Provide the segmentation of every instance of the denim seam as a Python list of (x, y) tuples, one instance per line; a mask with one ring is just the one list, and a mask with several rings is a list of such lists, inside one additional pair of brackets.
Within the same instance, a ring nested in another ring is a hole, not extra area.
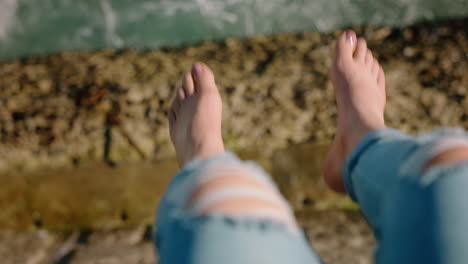
[(354, 192), (353, 187), (353, 182), (352, 175), (359, 162), (360, 157), (373, 145), (380, 140), (375, 134), (370, 134), (362, 141), (361, 141), (352, 153), (348, 157), (343, 168), (342, 172), (345, 188), (350, 197), (355, 201), (357, 201), (357, 198)]
[(242, 217), (235, 217), (222, 214), (218, 213), (214, 213), (209, 215), (196, 215), (189, 213), (185, 213), (183, 214), (173, 215), (173, 219), (174, 223), (179, 223), (183, 227), (189, 229), (193, 229), (195, 226), (208, 224), (213, 223), (220, 223), (224, 225), (228, 226), (232, 228), (237, 228), (254, 229), (263, 232), (268, 232), (272, 231), (283, 232), (289, 235), (297, 235), (289, 229), (286, 224), (268, 219), (265, 218), (251, 217), (246, 216)]
[(468, 162), (463, 162), (461, 163), (452, 164), (444, 165), (437, 165), (428, 169), (426, 172), (424, 172), (419, 183), (422, 186), (428, 186), (430, 185), (438, 179), (447, 175), (451, 175), (460, 172), (468, 172)]

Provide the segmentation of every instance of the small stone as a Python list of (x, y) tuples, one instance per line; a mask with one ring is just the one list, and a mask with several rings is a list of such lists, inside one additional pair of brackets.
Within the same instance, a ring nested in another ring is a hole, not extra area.
[(143, 99), (144, 98), (144, 94), (140, 91), (139, 87), (137, 87), (135, 86), (128, 90), (127, 99), (132, 103), (140, 103)]
[(408, 46), (404, 48), (403, 51), (404, 56), (409, 57), (414, 57), (417, 53), (417, 49), (413, 47), (409, 46)]
[(38, 82), (38, 86), (41, 92), (41, 93), (46, 94), (50, 92), (52, 88), (52, 81), (49, 79), (43, 79)]
[(392, 28), (390, 27), (385, 27), (377, 29), (371, 34), (369, 39), (373, 41), (381, 41), (387, 38), (392, 32)]

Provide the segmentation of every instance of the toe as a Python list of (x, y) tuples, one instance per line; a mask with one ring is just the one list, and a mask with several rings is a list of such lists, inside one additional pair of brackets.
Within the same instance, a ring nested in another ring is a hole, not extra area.
[(374, 78), (377, 80), (378, 78), (380, 68), (380, 64), (378, 63), (377, 59), (374, 58), (373, 60), (372, 69), (371, 67), (371, 72)]
[(213, 73), (209, 67), (203, 63), (199, 62), (197, 62), (193, 65), (191, 73), (195, 85), (194, 85), (196, 93), (197, 92), (205, 92), (216, 89), (216, 87)]
[(362, 38), (358, 38), (357, 42), (357, 46), (354, 53), (354, 58), (359, 61), (362, 62), (366, 61), (365, 60), (365, 57), (367, 53), (367, 45), (366, 41)]
[(379, 65), (379, 71), (377, 80), (378, 84), (379, 85), (381, 89), (385, 89), (385, 76), (382, 66)]
[(179, 112), (180, 106), (180, 101), (176, 96), (173, 101), (168, 111), (168, 118), (171, 132), (173, 127), (176, 122), (177, 118), (177, 113)]
[(348, 31), (343, 32), (337, 41), (336, 46), (335, 57), (335, 61), (338, 60), (343, 59), (348, 60), (352, 59), (353, 53), (355, 49), (356, 45), (356, 33), (350, 30), (346, 30)]
[(171, 110), (173, 110), (176, 114), (179, 111), (181, 103), (181, 98), (180, 100), (178, 95), (173, 101), (171, 106)]
[(367, 52), (365, 56), (365, 62), (366, 66), (370, 69), (372, 69), (374, 61), (374, 59), (372, 53), (368, 48), (367, 51)]
[(186, 96), (190, 96), (193, 95), (195, 88), (192, 76), (193, 75), (189, 72), (188, 72), (184, 74), (182, 87)]
[(168, 118), (170, 126), (174, 126), (172, 125), (174, 124), (176, 120), (176, 116), (175, 112), (173, 108), (172, 107), (169, 111), (168, 116)]
[(177, 97), (176, 99), (181, 101), (185, 99), (186, 95), (185, 96), (185, 92), (183, 88), (179, 88), (177, 92)]
[(175, 129), (177, 117), (175, 112), (173, 108), (171, 106), (171, 110), (170, 108), (168, 113), (169, 127), (169, 133), (171, 140), (173, 140), (175, 139), (174, 135), (176, 128)]
[(181, 102), (185, 99), (185, 93), (182, 87), (177, 89), (177, 94), (172, 102), (170, 109), (170, 111), (174, 112), (174, 115), (177, 116), (178, 110), (179, 112), (181, 106)]

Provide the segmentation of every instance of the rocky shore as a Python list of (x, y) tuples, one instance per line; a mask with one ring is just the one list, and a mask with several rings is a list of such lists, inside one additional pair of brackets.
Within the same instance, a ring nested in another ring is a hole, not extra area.
[[(213, 67), (224, 101), (224, 136), (228, 147), (233, 150), (259, 150), (268, 158), (275, 150), (294, 144), (331, 139), (335, 131), (336, 108), (334, 104), (333, 91), (328, 76), (337, 31), (326, 34), (313, 32), (289, 33), (255, 37), (243, 40), (231, 39), (215, 43), (205, 43), (195, 46), (146, 51), (126, 50), (107, 50), (92, 52), (68, 52), (47, 57), (25, 59), (0, 63), (0, 174), (15, 173), (54, 167), (74, 167), (103, 160), (110, 164), (126, 160), (154, 159), (174, 157), (169, 141), (166, 113), (182, 72), (189, 70), (192, 62), (200, 60)], [(388, 125), (413, 133), (426, 131), (438, 126), (468, 126), (468, 100), (467, 96), (468, 78), (468, 37), (467, 18), (452, 21), (424, 23), (405, 28), (371, 27), (355, 27), (358, 35), (365, 37), (386, 71), (388, 100), (386, 115)]]
[[(224, 137), (228, 148), (243, 153), (243, 157), (258, 160), (269, 169), (296, 211), (300, 222), (316, 249), (327, 263), (372, 263), (372, 249), (375, 243), (363, 218), (354, 210), (335, 210), (349, 207), (349, 201), (329, 193), (318, 176), (321, 170), (321, 159), (335, 131), (336, 112), (333, 91), (328, 75), (336, 32), (327, 33), (306, 32), (258, 36), (243, 40), (233, 39), (187, 47), (146, 51), (126, 50), (107, 50), (92, 52), (68, 52), (47, 57), (25, 59), (0, 63), (0, 186), (0, 226), (5, 228), (0, 231), (0, 257), (3, 263), (153, 263), (156, 258), (149, 237), (153, 210), (170, 176), (177, 170), (169, 138), (166, 114), (181, 74), (189, 69), (193, 61), (204, 61), (214, 69), (224, 102)], [(385, 69), (387, 84), (386, 123), (410, 133), (420, 133), (442, 125), (468, 128), (468, 18), (450, 21), (423, 23), (403, 28), (375, 27), (355, 27), (356, 32), (367, 39), (370, 47)], [(111, 170), (116, 164), (121, 166), (116, 170)], [(156, 170), (161, 177), (153, 177)]]

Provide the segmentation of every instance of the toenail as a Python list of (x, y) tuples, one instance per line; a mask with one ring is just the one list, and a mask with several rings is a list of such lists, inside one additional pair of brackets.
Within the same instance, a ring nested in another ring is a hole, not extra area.
[(192, 68), (192, 73), (195, 74), (201, 74), (203, 70), (203, 68), (201, 64), (199, 63), (195, 63)]
[(355, 42), (356, 44), (356, 36), (355, 32), (354, 32), (350, 30), (349, 29), (346, 33), (346, 38), (348, 42), (352, 45), (354, 45)]

